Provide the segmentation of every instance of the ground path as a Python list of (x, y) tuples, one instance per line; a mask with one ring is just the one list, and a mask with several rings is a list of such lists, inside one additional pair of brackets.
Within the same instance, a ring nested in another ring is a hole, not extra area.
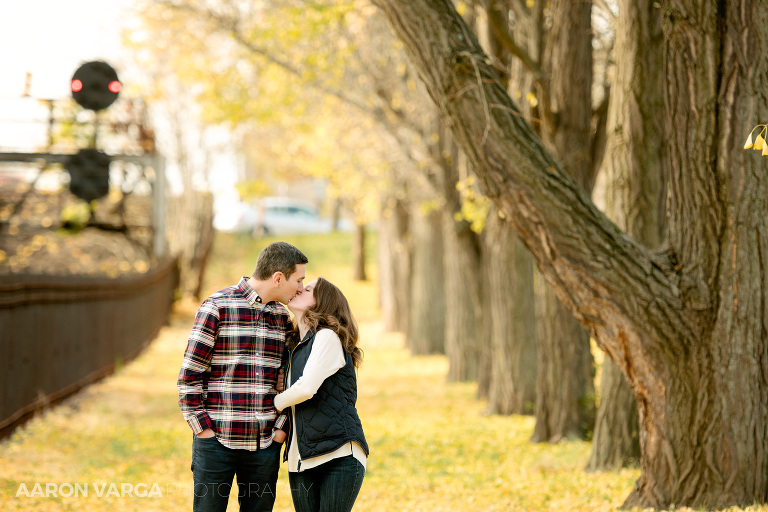
[[(308, 277), (313, 280), (320, 273), (341, 287), (349, 299), (360, 325), (365, 358), (359, 373), (359, 410), (371, 451), (366, 477), (355, 510), (364, 512), (511, 511), (590, 511), (615, 510), (629, 493), (638, 473), (635, 469), (615, 474), (587, 474), (582, 470), (589, 457), (589, 443), (533, 444), (528, 441), (533, 431), (533, 418), (484, 416), (484, 403), (475, 399), (475, 386), (470, 383), (446, 383), (447, 361), (441, 356), (411, 357), (399, 334), (384, 333), (378, 320), (378, 295), (375, 264), (368, 267), (373, 279), (365, 283), (351, 281), (348, 260), (352, 238), (344, 234), (289, 238), (309, 256)], [(191, 434), (177, 406), (176, 378), (197, 304), (187, 300), (177, 304), (169, 324), (142, 355), (110, 377), (94, 385), (18, 429), (10, 440), (0, 443), (0, 510), (102, 512), (191, 510)], [(252, 269), (261, 245), (267, 243), (218, 234), (207, 274), (205, 294), (235, 282), (243, 269)], [(287, 475), (283, 468), (276, 491), (278, 512), (292, 511)], [(238, 510), (233, 498), (229, 511)]]
[[(356, 511), (562, 510), (611, 510), (618, 504), (635, 476), (629, 472), (598, 479), (580, 471), (588, 456), (588, 444), (534, 445), (527, 442), (533, 426), (530, 418), (487, 417), (482, 414), (483, 404), (475, 400), (473, 384), (445, 384), (446, 360), (440, 356), (411, 358), (398, 335), (382, 333), (377, 323), (363, 323), (362, 334), (366, 358), (359, 374), (359, 410), (373, 452)], [(175, 381), (195, 306), (179, 304), (170, 323), (145, 353), (122, 370), (21, 428), (10, 441), (0, 445), (0, 510), (172, 511), (190, 509), (191, 473), (189, 469), (191, 434), (177, 409)], [(287, 475), (282, 472), (277, 490), (277, 511), (292, 511)], [(47, 498), (35, 494), (35, 482)], [(77, 491), (80, 496), (63, 496)]]

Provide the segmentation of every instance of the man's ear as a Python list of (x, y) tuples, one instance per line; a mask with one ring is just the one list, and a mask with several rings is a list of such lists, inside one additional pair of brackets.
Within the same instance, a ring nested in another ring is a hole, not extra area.
[(278, 271), (272, 274), (272, 283), (274, 287), (279, 287), (279, 284), (280, 286), (282, 280), (284, 280), (284, 275), (282, 272)]

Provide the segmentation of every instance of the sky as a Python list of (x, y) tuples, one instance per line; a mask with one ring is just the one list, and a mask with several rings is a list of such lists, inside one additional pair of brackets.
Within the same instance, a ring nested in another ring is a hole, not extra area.
[(31, 96), (39, 98), (52, 98), (63, 97), (68, 94), (69, 79), (80, 64), (92, 60), (104, 60), (115, 63), (116, 68), (122, 61), (120, 43), (120, 24), (127, 14), (127, 9), (132, 4), (132, 0), (25, 0), (21, 2), (7, 2), (0, 10), (0, 35), (2, 71), (3, 79), (0, 83), (0, 98), (19, 96), (24, 92), (25, 73), (32, 72)]

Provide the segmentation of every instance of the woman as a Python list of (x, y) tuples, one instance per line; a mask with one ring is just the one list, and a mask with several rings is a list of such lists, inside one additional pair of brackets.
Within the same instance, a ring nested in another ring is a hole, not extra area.
[(298, 332), (294, 332), (287, 342), (291, 352), (287, 373), (289, 387), (274, 398), (275, 408), (279, 411), (291, 407), (291, 427), (284, 460), (288, 461), (289, 476), (294, 506), (296, 512), (346, 512), (351, 511), (363, 480), (369, 450), (356, 409), (357, 386), (355, 370), (362, 362), (362, 352), (358, 345), (358, 331), (347, 300), (338, 288), (322, 277), (306, 285), (303, 292), (288, 303), (288, 307), (296, 316)]

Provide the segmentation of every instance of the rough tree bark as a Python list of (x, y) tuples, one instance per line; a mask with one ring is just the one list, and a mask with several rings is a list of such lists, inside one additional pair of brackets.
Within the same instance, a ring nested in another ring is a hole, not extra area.
[[(591, 3), (568, 0), (554, 0), (550, 3), (552, 26), (548, 33), (543, 66), (548, 77), (550, 104), (547, 109), (554, 114), (543, 116), (544, 141), (559, 161), (564, 171), (570, 176), (589, 194), (593, 187), (594, 179), (591, 155), (592, 77)], [(539, 279), (536, 286), (548, 288), (536, 291), (537, 312), (538, 374), (537, 378), (536, 425), (532, 438), (535, 442), (554, 442), (568, 438), (585, 438), (592, 429), (595, 415), (593, 365), (588, 333), (544, 281)]]
[(420, 204), (413, 204), (410, 220), (412, 251), (412, 269), (410, 283), (410, 314), (406, 339), (407, 345), (414, 355), (445, 353), (445, 338), (446, 320), (444, 266), (443, 262), (442, 221), (440, 212), (432, 209), (426, 212)]
[(477, 234), (473, 232), (466, 221), (457, 222), (453, 217), (454, 208), (448, 207), (443, 214), (443, 227), (445, 250), (445, 274), (446, 314), (445, 351), (449, 361), (447, 381), (475, 381), (478, 377), (478, 373), (481, 343), (486, 333), (481, 312), (485, 302), (483, 295), (482, 255)]
[(411, 256), (408, 223), (408, 208), (405, 201), (393, 195), (382, 199), (382, 212), (379, 225), (379, 264), (380, 300), (384, 329), (388, 331), (396, 331), (406, 333), (408, 329), (409, 315), (408, 305), (409, 301)]
[[(531, 414), (535, 413), (537, 373), (536, 327), (534, 297), (533, 260), (508, 223), (503, 220), (497, 209), (492, 207), (483, 234), (489, 318), (489, 345), (483, 355), (483, 361), (487, 361), (488, 387), (488, 412), (498, 414)], [(518, 11), (513, 1), (496, 1), (491, 3), (484, 26), (478, 32), (482, 42), (501, 65), (504, 74), (500, 77), (507, 90), (521, 95), (532, 88), (534, 79), (521, 58), (512, 58), (510, 51), (521, 46), (529, 55), (539, 56), (541, 34), (532, 18)], [(534, 117), (531, 104), (526, 101), (523, 112), (528, 118)], [(514, 12), (515, 34), (509, 34), (510, 12)], [(510, 38), (515, 47), (508, 48)]]
[[(662, 160), (664, 145), (663, 129), (659, 131), (655, 116), (663, 110), (663, 80), (661, 11), (653, 0), (626, 0), (620, 3), (614, 50), (617, 57), (608, 115), (607, 158), (605, 164), (606, 198), (606, 213), (617, 225), (646, 246), (654, 248), (660, 244), (663, 230), (663, 218), (660, 214), (659, 203), (664, 204)], [(634, 398), (621, 370), (607, 357), (604, 362), (601, 380), (601, 398), (594, 431), (591, 457), (586, 469), (593, 470), (605, 470), (639, 464), (640, 458), (638, 414)]]
[[(465, 159), (460, 159), (459, 150), (450, 131), (440, 117), (439, 112), (435, 108), (429, 147), (432, 162), (436, 162), (440, 176), (439, 182), (441, 186), (438, 192), (442, 203), (441, 207), (444, 253), (446, 318), (445, 335), (445, 351), (449, 364), (447, 381), (474, 381), (480, 377), (480, 358), (485, 326), (482, 320), (482, 312), (484, 305), (481, 246), (478, 235), (472, 231), (469, 222), (455, 217), (461, 213), (463, 199), (457, 189), (457, 184), (468, 175)], [(474, 24), (475, 9), (470, 6), (464, 16), (465, 23)]]
[[(570, 439), (584, 439), (593, 428), (595, 407), (593, 361), (589, 345), (589, 336), (579, 322), (558, 298), (551, 286), (537, 283), (535, 287), (537, 350), (537, 371), (535, 415), (536, 421), (531, 440), (535, 442), (558, 442)], [(580, 336), (568, 336), (577, 332)]]
[(642, 473), (625, 504), (665, 508), (669, 505), (720, 508), (768, 501), (768, 315), (765, 298), (768, 285), (768, 181), (760, 154), (742, 150), (744, 134), (768, 112), (768, 36), (768, 11), (750, 0), (730, 0), (709, 3), (683, 0), (661, 5), (664, 31), (665, 109), (657, 113), (669, 137), (669, 150), (664, 156), (669, 173), (668, 250), (654, 253), (622, 231), (595, 207), (581, 188), (567, 176), (522, 119), (474, 37), (448, 0), (373, 0), (386, 15), (478, 175), (485, 192), (505, 214), (562, 301), (590, 331), (601, 347), (626, 375), (639, 406)]
[[(461, 179), (459, 151), (450, 132), (441, 121), (436, 113), (434, 128), (438, 135), (431, 149), (434, 153), (433, 160), (441, 163), (440, 167), (442, 188), (441, 195), (445, 203), (441, 209), (443, 242), (444, 246), (445, 316), (445, 351), (449, 364), (447, 381), (473, 381), (479, 378), (480, 350), (482, 341), (485, 337), (485, 325), (482, 312), (485, 304), (483, 289), (482, 256), (479, 238), (466, 220), (457, 220), (455, 215), (461, 212), (462, 200), (456, 186)], [(466, 160), (463, 159), (465, 167), (463, 175), (467, 175)]]
[(490, 319), (491, 379), (489, 387), (488, 412), (498, 414), (533, 414), (536, 398), (537, 355), (535, 314), (533, 296), (533, 262), (531, 256), (507, 222), (501, 218), (495, 208), (487, 221), (484, 233), (486, 240), (486, 270), (490, 277), (488, 284), (488, 307)]

